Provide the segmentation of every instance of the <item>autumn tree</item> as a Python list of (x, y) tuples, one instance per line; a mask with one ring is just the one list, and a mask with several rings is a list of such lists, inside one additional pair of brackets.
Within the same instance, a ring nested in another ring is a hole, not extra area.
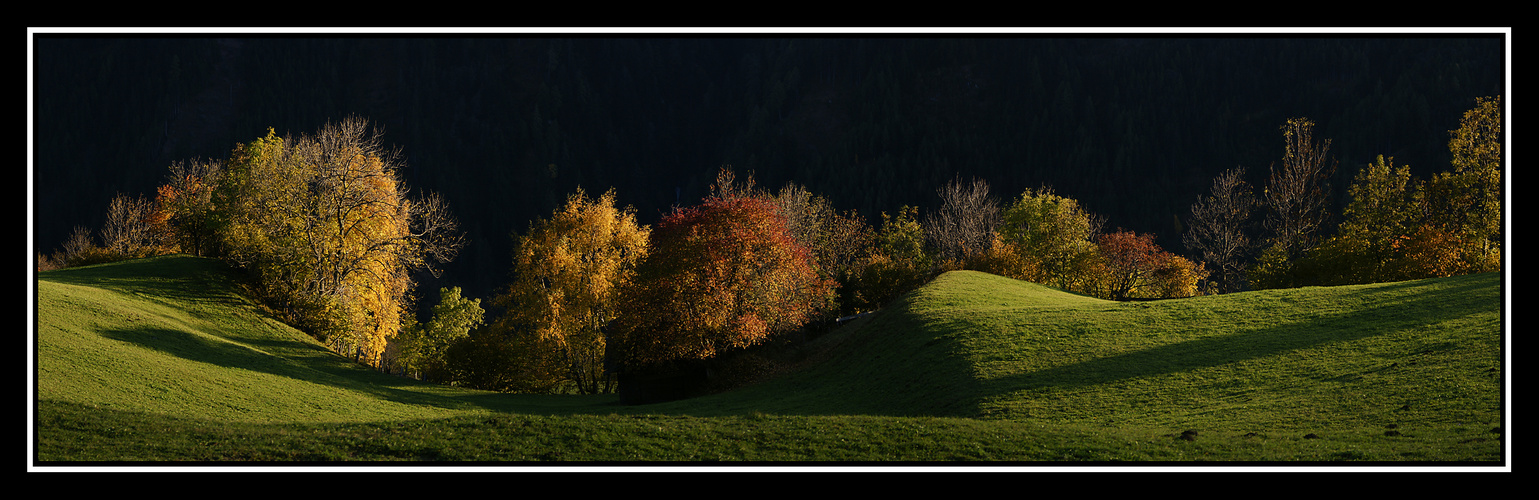
[(1191, 211), (1183, 241), (1188, 250), (1197, 252), (1203, 260), (1215, 266), (1223, 292), (1235, 292), (1243, 288), (1244, 276), (1250, 252), (1255, 246), (1251, 234), (1252, 212), (1256, 205), (1255, 195), (1244, 179), (1245, 172), (1242, 166), (1222, 173), (1214, 179), (1210, 195), (1200, 197), (1191, 207)]
[(221, 181), (222, 166), (216, 161), (194, 160), (172, 163), (164, 183), (157, 190), (156, 205), (181, 251), (197, 256), (211, 256), (214, 252), (215, 229), (212, 218), (214, 211), (214, 191)]
[(1000, 219), (1000, 205), (998, 200), (990, 195), (988, 183), (978, 178), (964, 184), (960, 178), (956, 178), (937, 190), (942, 203), (937, 209), (928, 213), (924, 220), (925, 234), (941, 261), (964, 262), (970, 257), (988, 250), (992, 244), (995, 231)]
[(843, 281), (853, 271), (861, 259), (865, 258), (874, 237), (872, 230), (855, 211), (837, 211), (827, 198), (811, 193), (804, 187), (790, 182), (771, 199), (786, 219), (788, 228), (797, 242), (811, 251), (817, 268), (823, 277)]
[(1157, 270), (1155, 284), (1148, 289), (1150, 298), (1179, 298), (1192, 297), (1202, 293), (1201, 284), (1209, 277), (1210, 273), (1204, 263), (1192, 261), (1183, 257), (1172, 254), (1172, 258), (1166, 261), (1164, 266)]
[(1476, 98), (1476, 106), (1463, 114), (1459, 128), (1450, 132), (1451, 136), (1449, 147), (1452, 157), (1451, 163), (1455, 172), (1476, 172), (1487, 177), (1487, 181), (1499, 181), (1502, 168), (1503, 150), (1503, 112), (1502, 96)]
[(290, 322), (314, 334), (338, 352), (376, 366), (388, 340), (399, 330), (404, 312), (408, 309), (414, 271), (438, 272), (434, 265), (451, 260), (464, 243), (442, 199), (433, 194), (414, 200), (398, 180), (399, 159), (382, 145), (379, 134), (362, 119), (350, 118), (298, 139), (280, 138), (270, 130), (267, 136), (237, 148), (226, 163), (219, 187), (213, 192), (215, 209), (210, 219), (217, 229), (225, 259), (251, 273), (264, 300), (284, 314)]
[(893, 216), (882, 212), (882, 224), (875, 241), (877, 251), (894, 261), (907, 263), (908, 266), (918, 270), (928, 270), (934, 262), (933, 256), (926, 251), (925, 243), (927, 239), (920, 219), (918, 206), (901, 206)]
[(1406, 166), (1396, 167), (1382, 156), (1359, 171), (1348, 191), (1350, 198), (1338, 231), (1292, 263), (1290, 275), (1296, 284), (1329, 285), (1408, 280), (1498, 270), (1501, 266), (1501, 118), (1500, 98), (1478, 99), (1476, 108), (1466, 112), (1449, 145), (1454, 168), (1418, 182)]
[(1436, 175), (1428, 184), (1426, 197), (1429, 215), (1437, 221), (1427, 232), (1442, 232), (1460, 241), (1458, 273), (1500, 270), (1503, 241), (1503, 111), (1501, 96), (1476, 99), (1476, 107), (1465, 112), (1458, 129), (1451, 131), (1450, 148), (1453, 170)]
[(1430, 208), (1442, 194), (1436, 190), (1439, 176), (1428, 182), (1415, 182), (1408, 166), (1395, 167), (1392, 161), (1380, 156), (1375, 161), (1360, 170), (1349, 190), (1350, 201), (1343, 213), (1344, 218), (1337, 232), (1327, 238), (1294, 263), (1294, 274), (1302, 285), (1333, 285), (1371, 283), (1449, 276), (1474, 271), (1467, 267), (1466, 251), (1476, 247), (1456, 231), (1449, 231), (1451, 216)]
[(1017, 255), (1022, 279), (1068, 290), (1077, 290), (1096, 249), (1096, 239), (1105, 220), (1087, 211), (1074, 199), (1057, 195), (1049, 188), (1043, 187), (1025, 192), (1005, 209), (998, 231), (1001, 242)]
[(643, 368), (678, 360), (705, 360), (726, 352), (759, 344), (777, 334), (798, 328), (825, 306), (834, 290), (833, 282), (818, 275), (810, 251), (793, 238), (780, 211), (766, 199), (753, 197), (712, 197), (695, 206), (678, 208), (663, 218), (652, 232), (648, 257), (638, 266), (635, 282), (624, 295), (628, 317), (616, 327), (617, 361), (626, 369)]
[(1100, 290), (1105, 298), (1116, 300), (1125, 300), (1133, 298), (1175, 298), (1195, 295), (1197, 285), (1207, 274), (1200, 264), (1195, 265), (1183, 258), (1162, 249), (1155, 243), (1153, 234), (1120, 230), (1102, 235), (1097, 240), (1099, 255), (1105, 264), (1104, 276), (1100, 283)]
[(484, 311), (480, 306), (480, 299), (463, 297), (460, 287), (444, 287), (439, 290), (439, 301), (433, 306), (429, 320), (420, 324), (408, 316), (401, 331), (392, 341), (399, 351), (398, 366), (420, 379), (443, 382), (452, 380), (449, 369), (448, 351), (451, 346), (468, 338), (472, 330), (484, 324)]
[(615, 381), (604, 370), (607, 346), (605, 331), (610, 322), (623, 315), (619, 300), (619, 291), (631, 281), (638, 263), (646, 256), (650, 228), (637, 224), (634, 209), (617, 207), (613, 189), (592, 200), (579, 188), (550, 218), (533, 222), (527, 235), (517, 237), (514, 267), (515, 281), (502, 301), (516, 330), (531, 332), (565, 370), (567, 378), (584, 394), (612, 392)]
[[(853, 280), (858, 268), (870, 257), (870, 248), (874, 234), (872, 229), (856, 211), (838, 211), (829, 199), (811, 192), (804, 186), (790, 182), (774, 193), (759, 187), (751, 173), (740, 177), (729, 167), (721, 167), (711, 188), (711, 196), (722, 199), (755, 198), (770, 202), (781, 214), (793, 239), (810, 252), (813, 266), (823, 278), (846, 284)], [(827, 312), (836, 312), (842, 305), (829, 304)]]
[(882, 224), (875, 231), (869, 256), (857, 269), (851, 280), (841, 286), (840, 291), (843, 303), (852, 312), (870, 311), (878, 308), (897, 297), (924, 284), (931, 275), (934, 262), (932, 256), (926, 251), (926, 239), (916, 206), (902, 206), (892, 215), (881, 213)]
[(1311, 254), (1315, 261), (1334, 261), (1311, 282), (1319, 284), (1367, 283), (1411, 279), (1405, 257), (1406, 243), (1421, 221), (1420, 195), (1417, 191), (1418, 183), (1413, 182), (1409, 166), (1394, 167), (1393, 158), (1386, 160), (1382, 155), (1359, 171), (1348, 191), (1350, 200), (1343, 212), (1343, 221), (1337, 232)]

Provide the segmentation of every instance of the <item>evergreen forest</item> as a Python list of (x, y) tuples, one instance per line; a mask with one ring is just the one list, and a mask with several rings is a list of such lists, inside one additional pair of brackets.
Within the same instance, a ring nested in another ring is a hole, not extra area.
[(621, 205), (635, 206), (641, 224), (654, 224), (674, 205), (691, 205), (705, 196), (719, 168), (728, 165), (774, 189), (793, 181), (874, 223), (903, 206), (938, 207), (937, 189), (954, 177), (985, 179), (1003, 198), (1045, 185), (1107, 219), (1108, 226), (1155, 234), (1161, 247), (1185, 254), (1180, 238), (1191, 205), (1221, 171), (1244, 166), (1256, 187), (1284, 151), (1279, 127), (1292, 117), (1312, 118), (1340, 166), (1329, 183), (1338, 215), (1355, 171), (1381, 154), (1425, 177), (1449, 168), (1448, 134), (1476, 98), (1504, 93), (1504, 39), (1498, 35), (1392, 36), (912, 36), (257, 36), (253, 37), (42, 35), (33, 38), (32, 243), (43, 254), (61, 247), (73, 226), (100, 227), (114, 194), (152, 194), (172, 163), (193, 158), (224, 159), (235, 145), (275, 132), (299, 136), (350, 116), (364, 117), (404, 154), (403, 178), (409, 185), (444, 196), (470, 242), (437, 283), (463, 286), (468, 295), (486, 297), (508, 282), (514, 234), (553, 212), (578, 186), (596, 194), (613, 187)]
[(170, 253), (218, 257), (246, 274), (248, 290), (276, 316), (362, 364), (426, 379), (506, 392), (614, 392), (613, 373), (664, 374), (874, 309), (948, 270), (978, 270), (1109, 300), (1148, 300), (1269, 288), (1385, 282), (1502, 270), (1506, 40), (1500, 35), (1330, 36), (246, 36), (240, 37), (39, 35), (32, 46), (32, 235), (39, 270)]

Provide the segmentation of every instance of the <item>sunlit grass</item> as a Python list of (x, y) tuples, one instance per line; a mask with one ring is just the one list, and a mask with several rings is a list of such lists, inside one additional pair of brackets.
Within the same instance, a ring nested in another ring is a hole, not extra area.
[(37, 294), (37, 458), (45, 465), (77, 462), (278, 462), (391, 461), (628, 463), (638, 461), (681, 463), (919, 463), (961, 461), (998, 464), (1053, 462), (1499, 462), (1502, 458), (1501, 282), (1495, 274), (1377, 285), (1269, 291), (1164, 301), (1119, 303), (1066, 294), (1041, 286), (979, 273), (952, 272), (881, 311), (806, 345), (804, 365), (788, 375), (729, 392), (668, 403), (625, 407), (612, 396), (542, 396), (498, 394), (425, 384), (361, 368), (272, 319), (238, 294), (219, 262), (185, 256), (40, 273)]

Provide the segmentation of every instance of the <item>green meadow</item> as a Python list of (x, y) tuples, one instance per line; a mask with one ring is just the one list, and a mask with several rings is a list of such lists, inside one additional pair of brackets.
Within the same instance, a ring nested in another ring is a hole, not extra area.
[(1115, 302), (1069, 294), (1040, 285), (968, 271), (950, 272), (882, 309), (798, 347), (792, 369), (756, 384), (707, 396), (650, 405), (623, 405), (609, 396), (501, 394), (428, 384), (363, 368), (277, 321), (248, 299), (222, 262), (185, 256), (163, 257), (37, 273), (29, 443), (34, 467), (170, 464), (293, 464), (445, 462), (496, 466), (541, 462), (593, 465), (747, 464), (910, 465), (963, 462), (979, 466), (1107, 464), (1504, 466), (1507, 462), (1503, 284), (1500, 272), (1384, 284), (1273, 290), (1148, 302)]

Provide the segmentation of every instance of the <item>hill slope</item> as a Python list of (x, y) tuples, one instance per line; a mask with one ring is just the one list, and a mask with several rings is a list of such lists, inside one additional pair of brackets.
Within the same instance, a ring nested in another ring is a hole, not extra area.
[[(506, 395), (424, 384), (363, 369), (270, 318), (241, 296), (218, 261), (174, 256), (41, 273), (37, 281), (36, 384), (40, 435), (49, 461), (84, 456), (97, 460), (291, 460), (300, 455), (330, 460), (701, 460), (1129, 460), (1499, 460), (1502, 452), (1502, 304), (1500, 275), (1488, 274), (1390, 284), (1269, 291), (1151, 302), (1120, 303), (1067, 294), (1047, 287), (975, 272), (950, 272), (877, 313), (811, 343), (802, 368), (766, 382), (725, 393), (656, 405), (618, 406), (613, 397)], [(1189, 447), (1172, 439), (1186, 430), (1203, 433), (1205, 440)]]
[(1176, 300), (1118, 303), (1068, 294), (1047, 287), (976, 272), (952, 272), (852, 328), (834, 335), (832, 359), (769, 384), (715, 397), (714, 406), (725, 409), (818, 414), (933, 415), (1095, 426), (1230, 429), (1237, 433), (1381, 426), (1414, 422), (1465, 425), (1485, 431), (1501, 424), (1501, 277), (1495, 273), (1399, 283), (1254, 292)]
[(110, 409), (230, 421), (271, 422), (346, 422), (446, 417), (487, 409), (506, 410), (492, 394), (426, 384), (369, 370), (331, 352), (305, 334), (274, 320), (240, 294), (227, 269), (220, 261), (183, 256), (163, 257), (39, 273), (37, 284), (36, 353), (37, 399)]

